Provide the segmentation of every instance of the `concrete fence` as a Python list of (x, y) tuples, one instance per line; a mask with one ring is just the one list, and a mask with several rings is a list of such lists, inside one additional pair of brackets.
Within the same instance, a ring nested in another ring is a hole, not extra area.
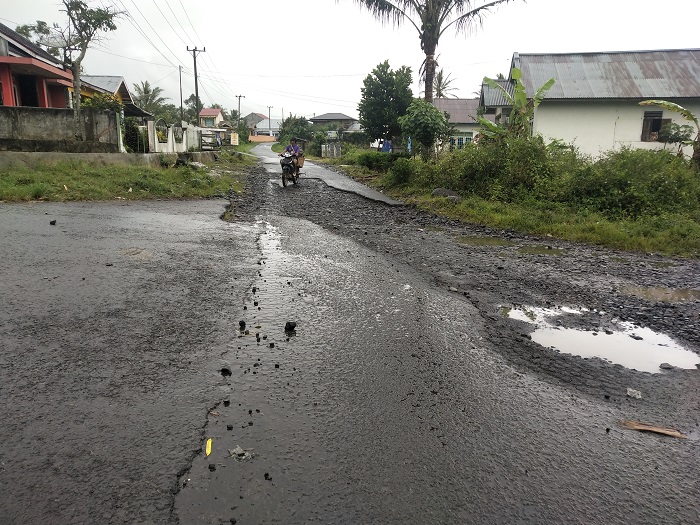
[(117, 113), (89, 108), (81, 108), (81, 123), (84, 140), (80, 141), (75, 139), (73, 115), (73, 109), (68, 109), (0, 106), (0, 151), (54, 152), (91, 153), (115, 153), (123, 151), (120, 121)]

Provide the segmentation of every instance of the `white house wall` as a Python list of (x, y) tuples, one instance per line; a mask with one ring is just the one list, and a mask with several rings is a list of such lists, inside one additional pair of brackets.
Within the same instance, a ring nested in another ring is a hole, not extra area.
[[(647, 149), (662, 149), (665, 144), (657, 142), (641, 142), (643, 116), (645, 111), (662, 111), (657, 107), (642, 107), (636, 102), (599, 102), (587, 100), (585, 101), (544, 101), (536, 109), (533, 124), (533, 133), (540, 134), (547, 140), (558, 139), (574, 145), (583, 153), (596, 157), (607, 151), (620, 149), (625, 146)], [(663, 110), (663, 119), (669, 119), (678, 124), (691, 124), (676, 113)], [(700, 101), (694, 104), (678, 102), (696, 115), (700, 114)], [(691, 150), (687, 148), (686, 153), (690, 154)]]

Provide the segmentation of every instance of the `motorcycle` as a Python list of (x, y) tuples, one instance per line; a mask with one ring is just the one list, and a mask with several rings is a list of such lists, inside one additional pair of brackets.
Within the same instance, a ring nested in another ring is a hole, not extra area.
[[(297, 184), (299, 176), (299, 171), (301, 162), (300, 162), (302, 154), (296, 155), (289, 152), (285, 152), (281, 154), (280, 162), (282, 169), (282, 183), (285, 188), (290, 181), (294, 184)], [(294, 161), (296, 157), (297, 161), (296, 166)]]

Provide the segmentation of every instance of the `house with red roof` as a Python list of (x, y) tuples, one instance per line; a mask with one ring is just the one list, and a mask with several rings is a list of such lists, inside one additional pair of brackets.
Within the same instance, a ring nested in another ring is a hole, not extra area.
[(217, 128), (221, 126), (219, 126), (225, 119), (223, 112), (220, 108), (203, 108), (199, 114), (199, 119), (198, 126), (204, 128)]

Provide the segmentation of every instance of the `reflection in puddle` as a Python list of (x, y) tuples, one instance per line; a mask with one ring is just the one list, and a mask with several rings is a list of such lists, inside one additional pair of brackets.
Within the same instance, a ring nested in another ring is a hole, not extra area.
[(551, 246), (543, 245), (535, 245), (531, 246), (525, 246), (518, 249), (518, 253), (526, 254), (539, 255), (555, 255), (559, 256), (564, 255), (565, 251), (561, 249), (552, 248)]
[(504, 314), (511, 318), (537, 325), (536, 329), (531, 335), (533, 341), (545, 347), (550, 347), (564, 353), (586, 357), (597, 357), (633, 369), (654, 373), (660, 372), (659, 366), (663, 363), (667, 363), (675, 367), (693, 369), (700, 360), (700, 356), (683, 348), (670, 337), (647, 328), (642, 328), (626, 322), (615, 322), (616, 330), (600, 331), (588, 331), (581, 329), (560, 327), (553, 324), (551, 319), (566, 315), (580, 315), (588, 311), (567, 308), (551, 309), (529, 307), (503, 308)]
[(510, 240), (492, 237), (464, 236), (459, 236), (455, 239), (460, 243), (472, 246), (513, 246), (518, 244)]
[(638, 297), (644, 299), (665, 302), (669, 302), (673, 303), (700, 300), (700, 290), (688, 289), (677, 289), (650, 287), (625, 286), (620, 289), (621, 293)]

